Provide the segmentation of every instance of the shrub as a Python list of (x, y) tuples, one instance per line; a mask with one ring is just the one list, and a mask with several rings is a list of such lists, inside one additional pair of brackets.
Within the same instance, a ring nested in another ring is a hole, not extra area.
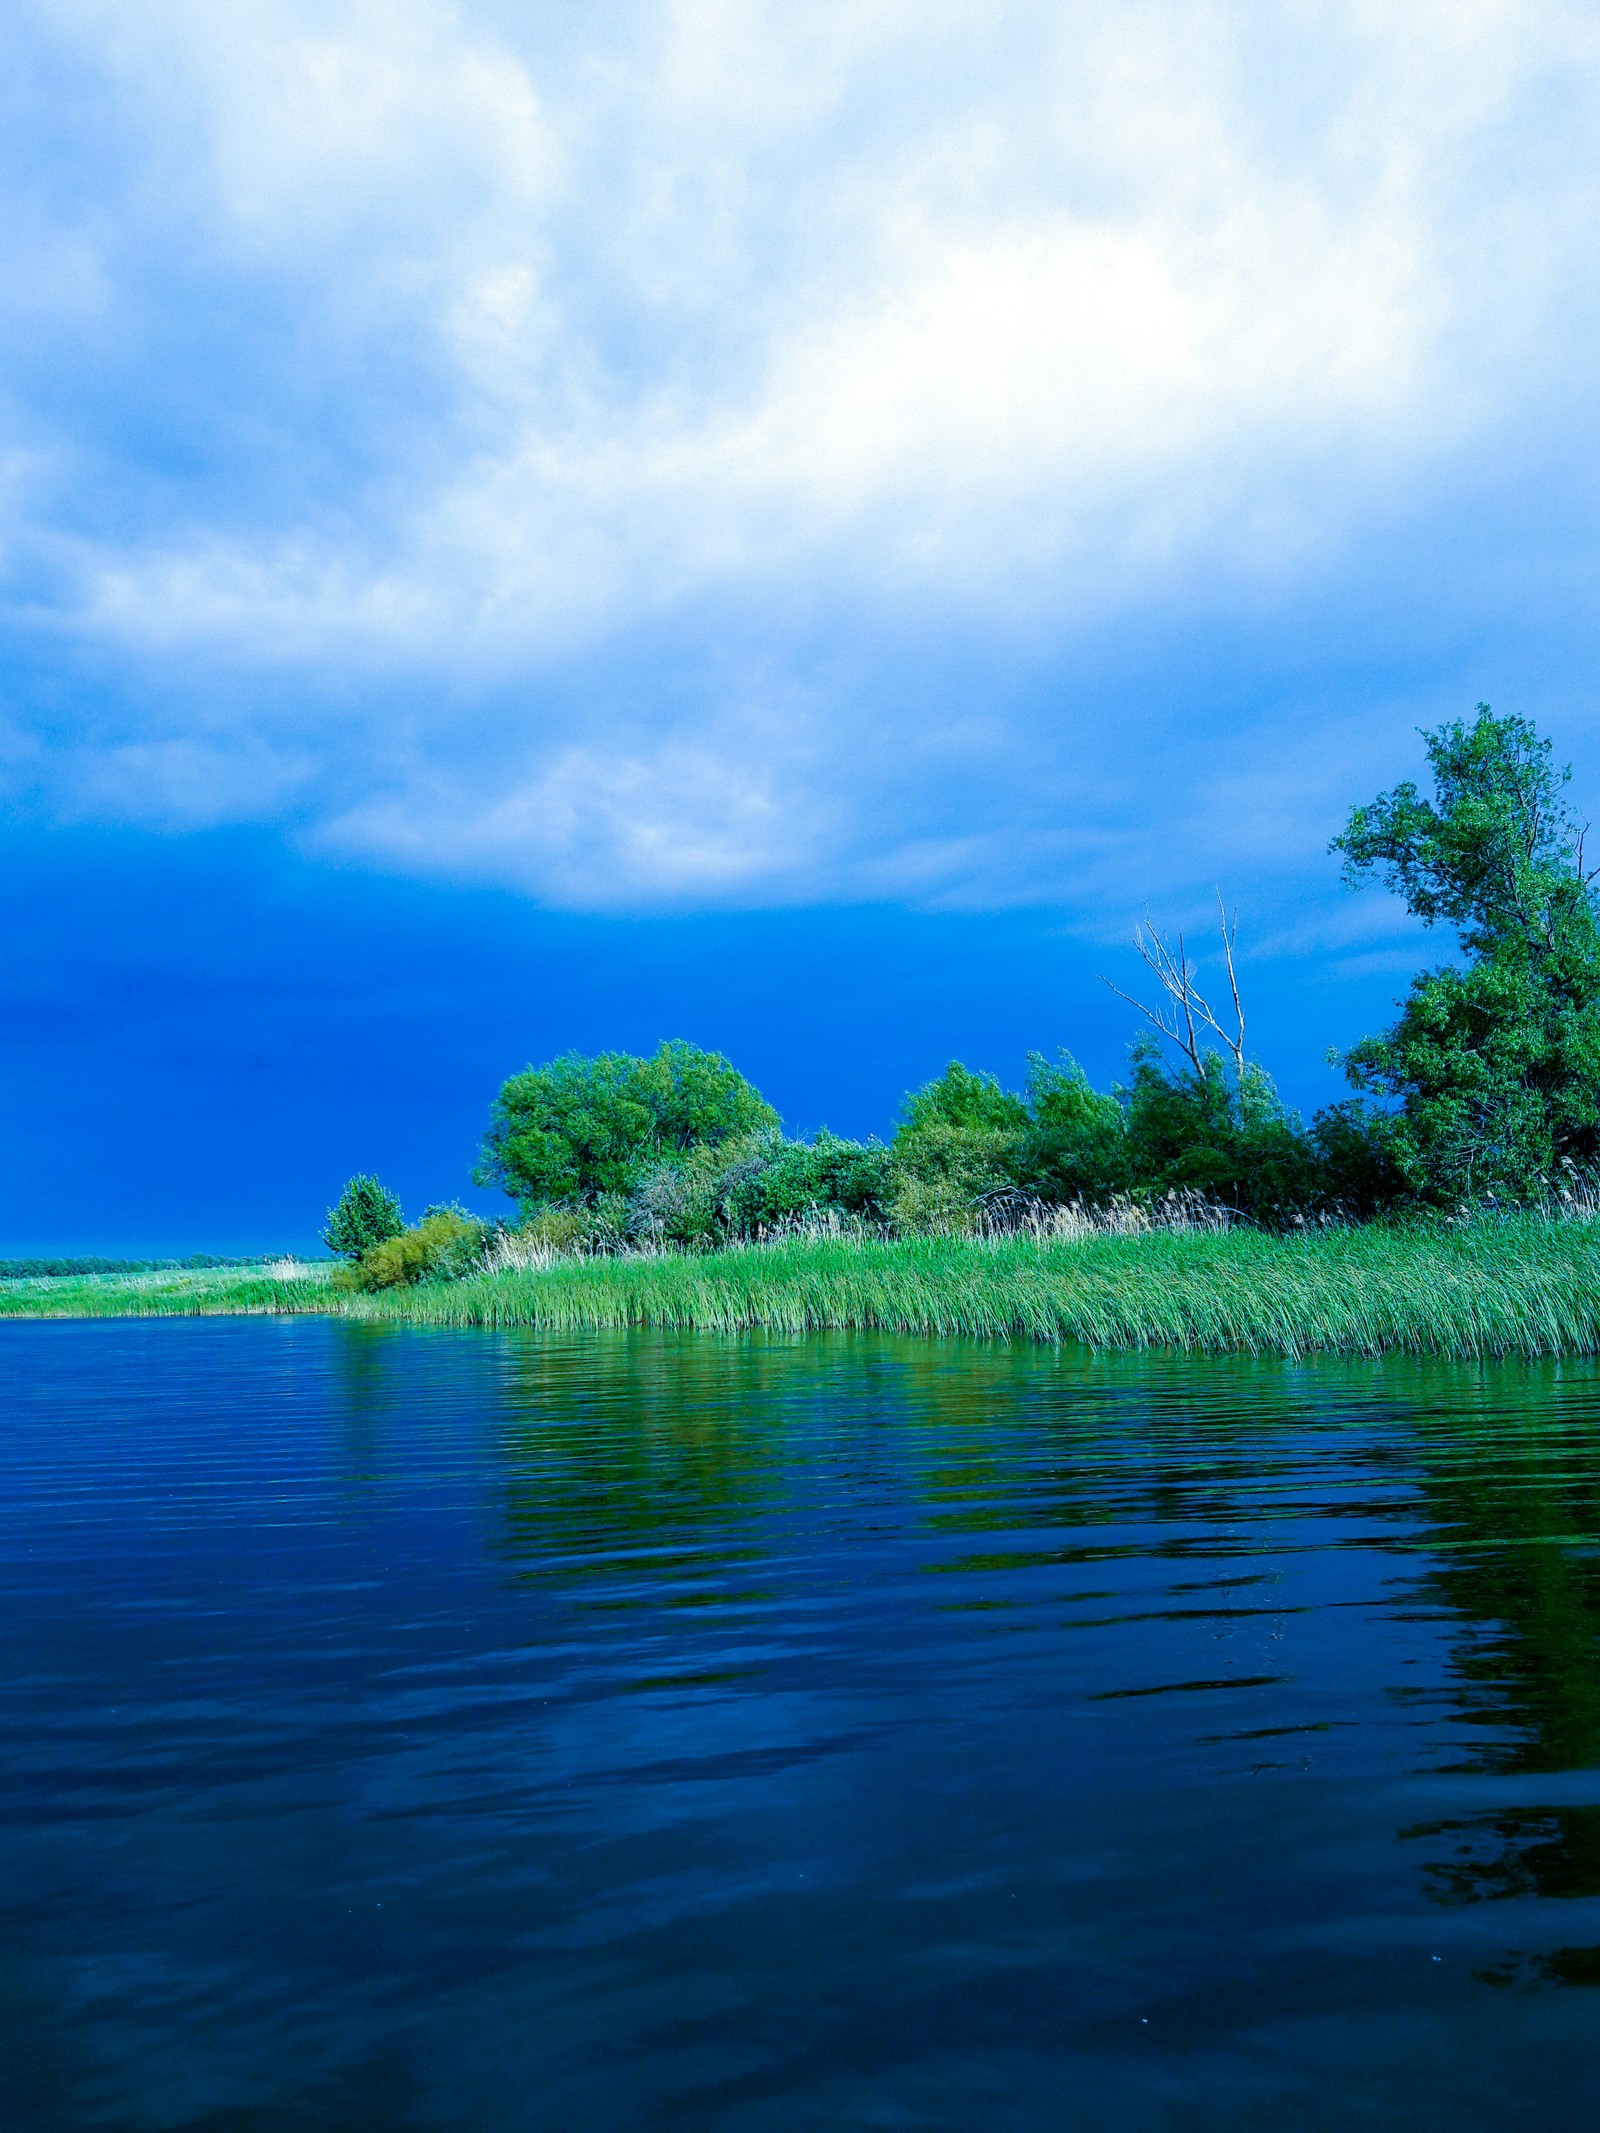
[(946, 1236), (971, 1234), (978, 1225), (983, 1197), (963, 1181), (951, 1175), (919, 1176), (907, 1173), (897, 1179), (890, 1205), (890, 1221), (895, 1232), (907, 1236)]
[(714, 1243), (723, 1227), (719, 1190), (721, 1168), (713, 1151), (697, 1150), (677, 1161), (656, 1164), (640, 1179), (627, 1204), (626, 1233), (630, 1240), (694, 1248)]
[(878, 1142), (856, 1143), (823, 1131), (810, 1142), (770, 1139), (725, 1169), (721, 1189), (727, 1227), (736, 1234), (750, 1235), (777, 1230), (817, 1216), (837, 1215), (874, 1225), (885, 1222), (894, 1186), (891, 1152)]
[(592, 1210), (581, 1205), (563, 1204), (542, 1208), (522, 1222), (510, 1235), (519, 1244), (557, 1255), (575, 1254), (593, 1248), (597, 1227)]
[(400, 1234), (404, 1225), (399, 1201), (374, 1176), (359, 1174), (348, 1181), (336, 1206), (329, 1210), (321, 1242), (336, 1256), (356, 1261), (371, 1248)]
[(640, 1180), (628, 1202), (624, 1228), (628, 1238), (691, 1247), (703, 1247), (801, 1226), (818, 1217), (875, 1225), (884, 1223), (892, 1182), (889, 1151), (876, 1143), (860, 1144), (823, 1132), (810, 1142), (785, 1140), (777, 1131), (762, 1131), (718, 1147), (704, 1147), (653, 1167)]
[(1368, 1219), (1395, 1207), (1412, 1195), (1412, 1183), (1405, 1166), (1398, 1119), (1393, 1114), (1375, 1110), (1358, 1098), (1320, 1110), (1312, 1121), (1311, 1136), (1320, 1169), (1320, 1196), (1325, 1209), (1353, 1219)]
[(425, 1280), (456, 1280), (481, 1269), (492, 1230), (456, 1206), (430, 1207), (417, 1225), (377, 1242), (363, 1254), (354, 1271), (356, 1285), (369, 1291), (409, 1285)]
[(1215, 1053), (1205, 1060), (1200, 1071), (1168, 1068), (1152, 1043), (1135, 1046), (1131, 1079), (1126, 1094), (1130, 1172), (1143, 1193), (1194, 1192), (1264, 1222), (1280, 1221), (1321, 1204), (1323, 1186), (1316, 1147), (1296, 1114), (1285, 1108), (1267, 1074), (1249, 1066), (1241, 1077), (1231, 1074)]
[(957, 1222), (969, 1226), (985, 1196), (1018, 1189), (1025, 1173), (1027, 1144), (1032, 1121), (1026, 1101), (1004, 1090), (996, 1078), (952, 1062), (941, 1076), (906, 1097), (891, 1151), (894, 1175), (889, 1211), (896, 1227), (921, 1233)]
[(1213, 1053), (1198, 1068), (1170, 1066), (1150, 1039), (1134, 1045), (1128, 1082), (1106, 1094), (1095, 1090), (1071, 1056), (1031, 1057), (1026, 1099), (1007, 1092), (992, 1078), (953, 1064), (939, 1080), (908, 1099), (892, 1152), (895, 1180), (889, 1210), (895, 1228), (913, 1234), (959, 1233), (1005, 1220), (1039, 1203), (1088, 1211), (1122, 1205), (1202, 1202), (1272, 1226), (1314, 1211), (1375, 1212), (1405, 1192), (1405, 1179), (1386, 1116), (1354, 1103), (1323, 1113), (1310, 1131), (1282, 1102), (1266, 1073), (1247, 1064), (1242, 1075)]
[(1021, 1149), (1020, 1165), (1024, 1187), (1039, 1198), (1065, 1205), (1102, 1206), (1127, 1189), (1132, 1182), (1127, 1114), (1116, 1093), (1094, 1091), (1081, 1067), (1064, 1052), (1055, 1065), (1037, 1053), (1030, 1055), (1028, 1086), (1029, 1125)]

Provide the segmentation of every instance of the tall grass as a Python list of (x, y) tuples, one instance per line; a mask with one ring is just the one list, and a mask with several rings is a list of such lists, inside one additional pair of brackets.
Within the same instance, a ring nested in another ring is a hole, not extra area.
[(565, 1332), (646, 1325), (717, 1332), (882, 1329), (906, 1333), (1081, 1342), (1096, 1348), (1165, 1347), (1278, 1354), (1403, 1352), (1464, 1357), (1600, 1354), (1600, 1223), (1511, 1216), (1454, 1227), (1350, 1227), (1278, 1237), (1245, 1230), (1047, 1238), (861, 1240), (812, 1236), (712, 1253), (562, 1259), (441, 1284), (363, 1295), (330, 1288), (325, 1274), (258, 1272), (8, 1284), (0, 1309), (15, 1314), (30, 1290), (33, 1316), (192, 1311), (310, 1311), (441, 1326), (525, 1327)]
[(1166, 1346), (1296, 1356), (1315, 1351), (1373, 1354), (1387, 1350), (1469, 1357), (1600, 1353), (1600, 1227), (1511, 1217), (1454, 1229), (1343, 1228), (1282, 1237), (1252, 1232), (1155, 1232), (1067, 1241), (924, 1239), (887, 1242), (814, 1239), (718, 1253), (574, 1260), (371, 1300), (372, 1314), (442, 1325), (529, 1326), (563, 1331), (645, 1325), (711, 1330), (877, 1328), (909, 1333), (1076, 1341), (1103, 1348)]

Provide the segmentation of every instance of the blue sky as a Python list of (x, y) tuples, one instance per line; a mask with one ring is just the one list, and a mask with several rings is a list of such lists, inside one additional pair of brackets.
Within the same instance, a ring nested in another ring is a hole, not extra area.
[(836, 0), (582, 5), (16, 0), (0, 27), (0, 783), (7, 953), (0, 961), (0, 1249), (302, 1244), (348, 1169), (377, 1164), (414, 1200), (461, 1191), (488, 1096), (505, 1071), (558, 1048), (684, 1035), (731, 1050), (797, 1124), (886, 1130), (903, 1088), (955, 1053), (1015, 1077), (1028, 1045), (1068, 1045), (1108, 1075), (1132, 1032), (1096, 973), (1128, 974), (1133, 919), (1199, 924), (1217, 882), (1238, 906), (1258, 1049), (1300, 1103), (1338, 1092), (1322, 1054), (1377, 1019), (1425, 950), (1392, 905), (1342, 894), (1324, 848), (1347, 806), (1417, 766), (1416, 728), (1487, 698), (1540, 720), (1590, 796), (1600, 788), (1595, 673), (1600, 32), (1590, 9), (1557, 5), (1294, 6)]

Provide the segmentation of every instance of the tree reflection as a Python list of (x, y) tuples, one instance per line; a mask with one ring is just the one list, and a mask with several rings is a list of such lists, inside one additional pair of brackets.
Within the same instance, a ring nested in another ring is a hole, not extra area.
[(1453, 1660), (1453, 1694), (1460, 1724), (1471, 1729), (1470, 1767), (1529, 1772), (1592, 1768), (1600, 1761), (1600, 1469), (1595, 1436), (1596, 1375), (1590, 1367), (1549, 1368), (1461, 1374), (1448, 1407), (1430, 1416), (1417, 1434), (1418, 1476), (1438, 1558), (1429, 1582), (1434, 1593), (1468, 1629)]
[(498, 1550), (519, 1579), (575, 1583), (598, 1574), (614, 1579), (620, 1557), (637, 1554), (659, 1574), (667, 1557), (677, 1557), (685, 1574), (717, 1575), (731, 1563), (759, 1559), (761, 1514), (779, 1484), (778, 1446), (773, 1443), (775, 1392), (788, 1374), (782, 1349), (652, 1335), (602, 1334), (568, 1342), (533, 1336), (508, 1338), (501, 1349), (496, 1424), (497, 1463), (502, 1495)]
[[(1588, 1365), (1459, 1374), (1418, 1431), (1418, 1473), (1437, 1555), (1426, 1584), (1461, 1625), (1446, 1692), (1459, 1725), (1468, 1731), (1465, 1770), (1510, 1775), (1593, 1769), (1600, 1761), (1600, 1474), (1594, 1430), (1596, 1374)], [(1423, 1882), (1432, 1901), (1448, 1906), (1534, 1899), (1560, 1903), (1600, 1897), (1600, 1808), (1588, 1805), (1516, 1804), (1417, 1825), (1401, 1833), (1429, 1847)], [(1600, 1947), (1564, 1946), (1545, 1951), (1515, 1950), (1476, 1974), (1488, 1985), (1600, 1985)]]

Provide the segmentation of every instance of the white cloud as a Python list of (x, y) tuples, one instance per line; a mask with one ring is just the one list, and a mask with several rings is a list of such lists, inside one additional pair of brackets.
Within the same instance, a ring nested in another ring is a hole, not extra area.
[[(119, 352), (113, 385), (63, 396), (17, 365), (16, 612), (129, 669), (250, 674), (232, 744), (207, 713), (204, 760), (235, 745), (242, 777), (207, 771), (206, 791), (308, 808), (325, 836), (411, 864), (497, 873), (565, 901), (851, 890), (871, 881), (1009, 894), (991, 752), (975, 816), (928, 765), (964, 714), (819, 682), (828, 627), (886, 660), (922, 618), (996, 642), (1048, 643), (1305, 593), (1437, 482), (1586, 387), (1600, 39), (1591, 11), (1564, 4), (1256, 7), (953, 0), (672, 0), (580, 10), (294, 0), (58, 0), (32, 17), (35, 48), (92, 80), (111, 146), (30, 208), (31, 314)], [(150, 693), (74, 784), (163, 815), (194, 734), (193, 687), (153, 714)], [(694, 630), (760, 644), (766, 687), (640, 683), (626, 708), (581, 667)], [(395, 682), (441, 706), (391, 724)], [(1008, 833), (1047, 850), (1073, 827), (1061, 818)], [(863, 775), (838, 769), (865, 721), (875, 733)], [(251, 780), (263, 750), (296, 766), (281, 782)], [(1071, 764), (1041, 780), (1071, 816)], [(313, 731), (304, 689), (341, 702)], [(192, 369), (188, 418), (171, 363)]]

